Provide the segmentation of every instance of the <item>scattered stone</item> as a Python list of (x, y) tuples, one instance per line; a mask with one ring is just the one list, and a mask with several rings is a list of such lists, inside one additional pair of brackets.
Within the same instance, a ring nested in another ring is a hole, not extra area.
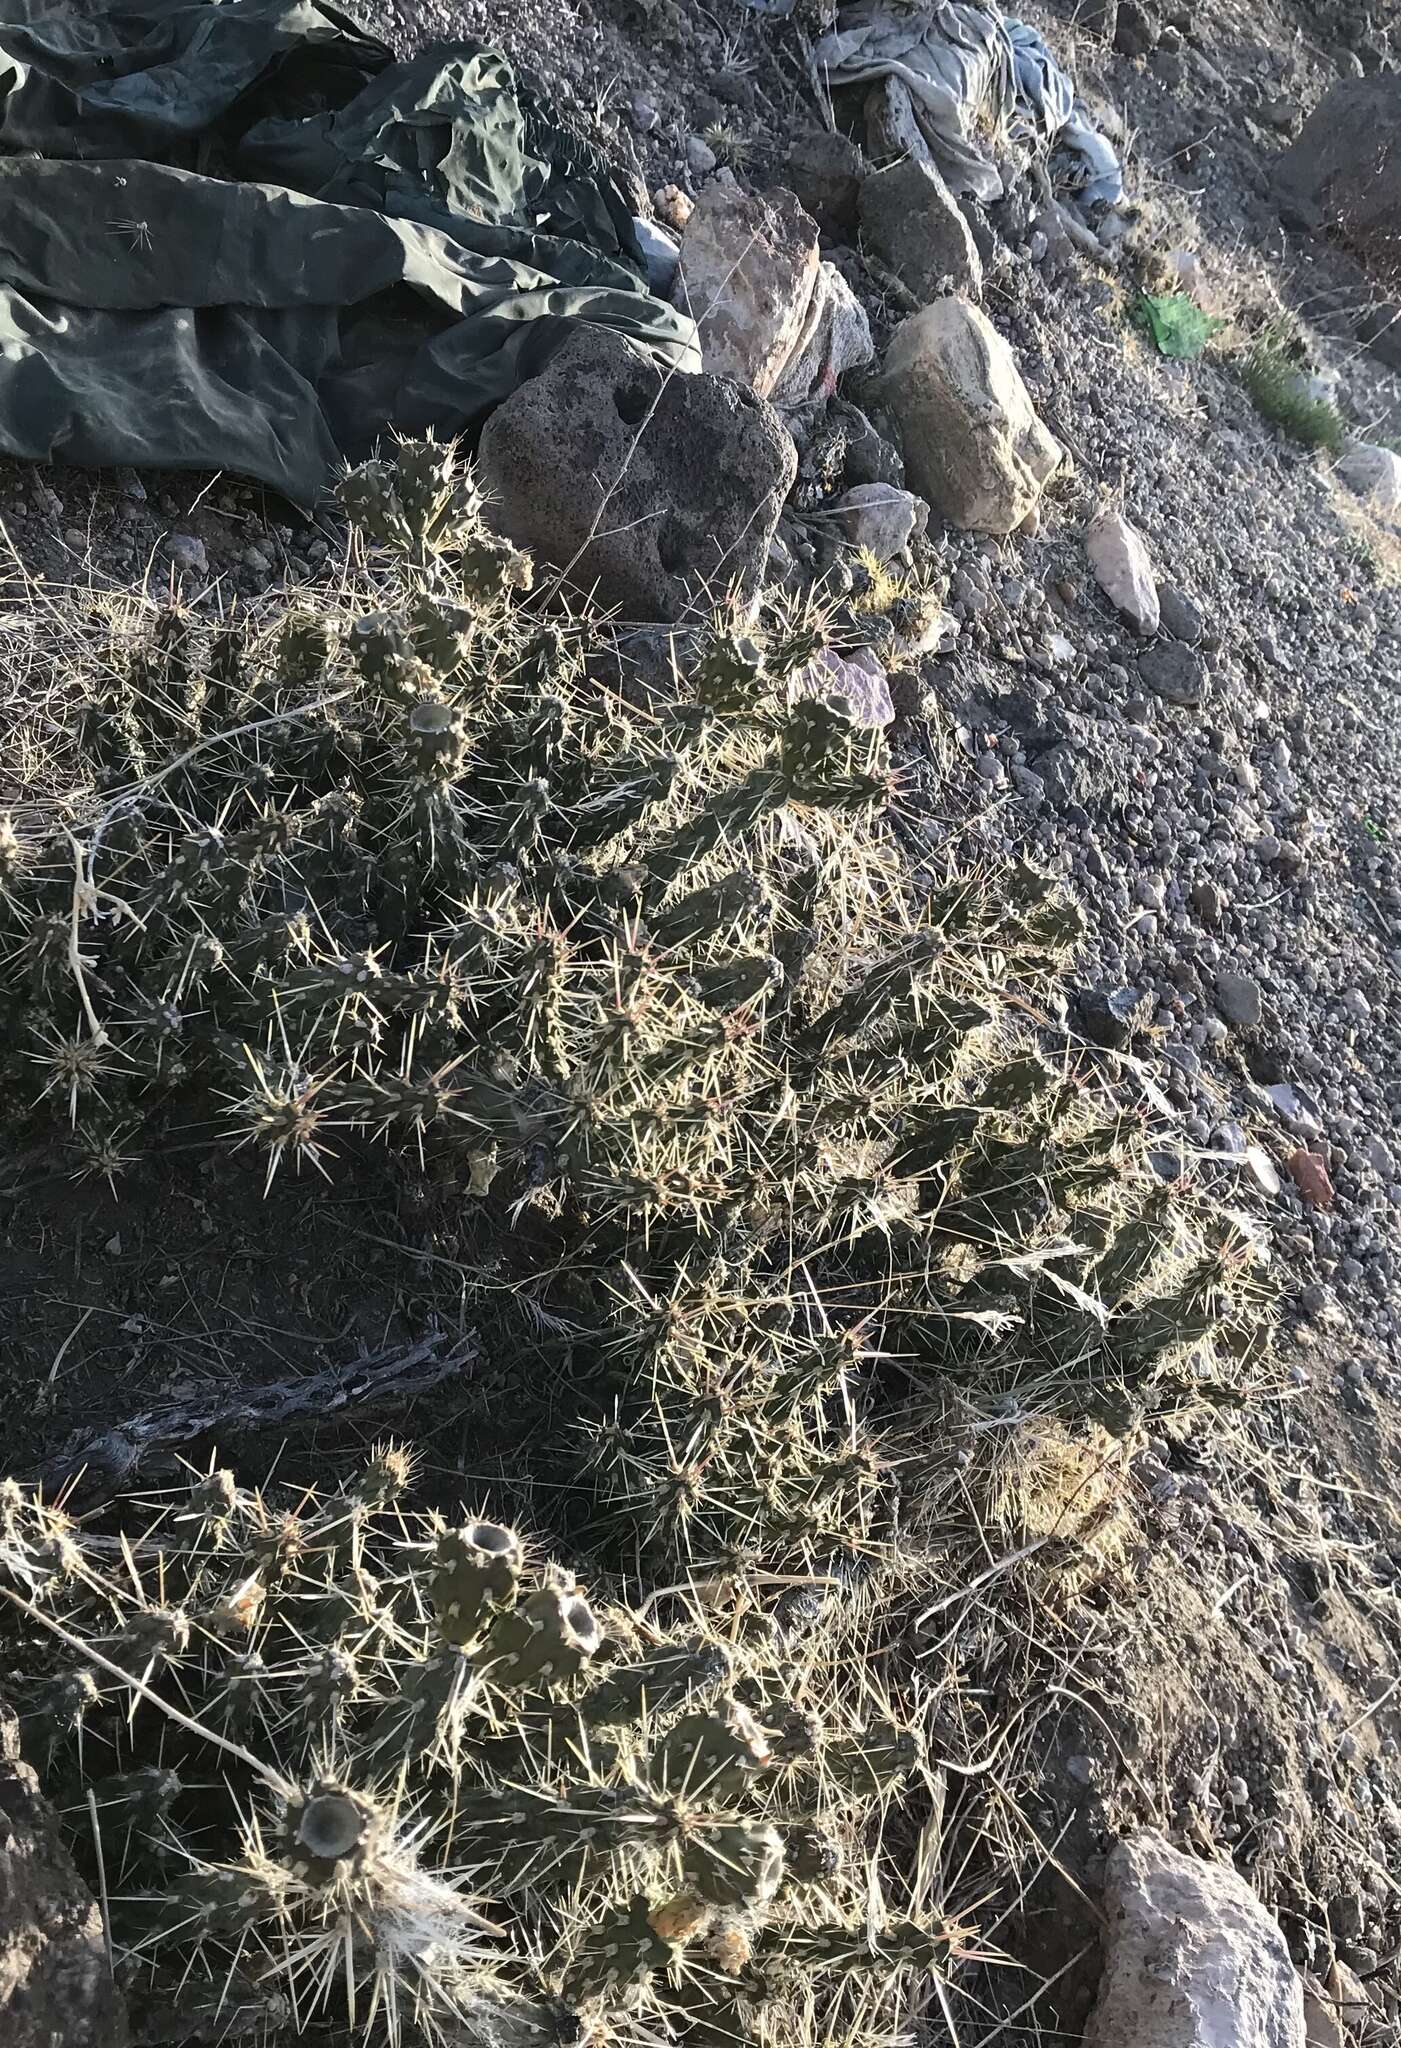
[(1160, 621), (1159, 599), (1151, 561), (1144, 538), (1120, 510), (1108, 506), (1095, 515), (1086, 531), (1086, 550), (1095, 579), (1113, 604), (1146, 638), (1158, 633)]
[(695, 202), (682, 188), (674, 184), (668, 184), (657, 188), (653, 195), (653, 205), (656, 218), (665, 227), (678, 234), (683, 233), (694, 210)]
[(1175, 586), (1159, 583), (1157, 593), (1161, 629), (1174, 639), (1192, 647), (1199, 645), (1205, 633), (1205, 621), (1197, 605)]
[(887, 75), (872, 86), (865, 99), (864, 113), (867, 152), (878, 165), (908, 160), (932, 163), (932, 154), (918, 122), (911, 93), (903, 81), (892, 75)]
[(718, 168), (717, 155), (704, 138), (698, 135), (689, 135), (685, 144), (685, 155), (688, 168), (695, 178), (706, 178)]
[(982, 297), (982, 265), (966, 217), (933, 163), (909, 157), (867, 177), (860, 188), (859, 205), (864, 240), (921, 302), (931, 301), (948, 282), (970, 298)]
[(1401, 457), (1389, 448), (1355, 440), (1346, 447), (1336, 463), (1336, 473), (1354, 494), (1378, 513), (1389, 515), (1401, 510)]
[(19, 1759), (18, 1731), (13, 1717), (0, 1709), (0, 2037), (9, 2048), (125, 2048), (128, 2038), (126, 2016), (108, 1965), (101, 1916), (61, 1840), (56, 1818), (41, 1794), (35, 1773)]
[(1221, 923), (1226, 907), (1226, 896), (1217, 884), (1209, 879), (1203, 878), (1194, 883), (1191, 892), (1191, 900), (1204, 924), (1212, 929)]
[(993, 533), (1010, 533), (1023, 522), (1063, 460), (1063, 451), (1037, 416), (1010, 348), (977, 307), (950, 296), (905, 320), (893, 336), (878, 384), (879, 394), (898, 421), (910, 482), (951, 525)]
[(860, 149), (845, 133), (817, 128), (797, 137), (790, 147), (785, 167), (788, 184), (826, 237), (848, 238), (856, 228), (858, 217), (858, 197), (866, 166)]
[(479, 469), (496, 525), (514, 541), (569, 569), (571, 580), (634, 620), (676, 620), (705, 592), (734, 586), (745, 604), (756, 596), (780, 513), (796, 475), (797, 457), (790, 437), (772, 408), (728, 380), (702, 374), (666, 377), (616, 333), (585, 327), (558, 351), (541, 374), (521, 385), (491, 416), (480, 439)]
[(1085, 2048), (1305, 2048), (1303, 1995), (1283, 1935), (1244, 1879), (1228, 1864), (1200, 1861), (1175, 1849), (1157, 1832), (1144, 1831), (1119, 1842), (1108, 1859), (1104, 1971), (1099, 1996), (1085, 2033)]
[(845, 440), (843, 482), (848, 488), (877, 482), (903, 488), (905, 481), (904, 462), (899, 452), (862, 411), (845, 401), (835, 401), (828, 412), (829, 423), (844, 434)]
[(1156, 24), (1137, 0), (1120, 0), (1114, 35), (1114, 46), (1119, 53), (1131, 58), (1146, 58), (1158, 46), (1159, 32)]
[(818, 229), (792, 194), (778, 188), (760, 199), (726, 178), (705, 186), (685, 229), (674, 301), (697, 319), (704, 368), (711, 374), (732, 377), (762, 398), (771, 395), (803, 339), (820, 270)]
[(199, 578), (207, 575), (209, 566), (206, 547), (203, 541), (193, 535), (174, 533), (167, 538), (165, 545), (166, 551), (177, 570), (183, 574)]
[(882, 563), (888, 562), (926, 529), (929, 509), (924, 501), (912, 493), (889, 484), (875, 483), (855, 486), (830, 502), (826, 508), (852, 546), (869, 551)]
[(1300, 1147), (1291, 1154), (1286, 1162), (1287, 1168), (1305, 1202), (1315, 1210), (1326, 1211), (1333, 1206), (1334, 1192), (1326, 1161), (1322, 1154)]
[(1151, 1023), (1153, 1008), (1152, 994), (1128, 986), (1114, 989), (1088, 991), (1079, 996), (1079, 1010), (1087, 1034), (1095, 1043), (1114, 1049), (1122, 1049)]
[(654, 133), (660, 124), (660, 115), (655, 106), (640, 95), (632, 97), (629, 110), (632, 124), (638, 133), (647, 134)]
[(1263, 1012), (1262, 994), (1258, 983), (1252, 976), (1235, 972), (1222, 972), (1216, 979), (1216, 1006), (1229, 1025), (1239, 1029), (1253, 1029), (1259, 1026)]
[(1145, 686), (1167, 701), (1190, 709), (1200, 704), (1204, 689), (1205, 675), (1201, 659), (1195, 650), (1181, 642), (1161, 640), (1144, 650), (1137, 659), (1138, 674)]
[(855, 725), (868, 728), (882, 728), (890, 724), (896, 714), (886, 671), (870, 649), (860, 649), (844, 656), (831, 649), (824, 650), (796, 680), (795, 695), (819, 696), (831, 703), (843, 702)]

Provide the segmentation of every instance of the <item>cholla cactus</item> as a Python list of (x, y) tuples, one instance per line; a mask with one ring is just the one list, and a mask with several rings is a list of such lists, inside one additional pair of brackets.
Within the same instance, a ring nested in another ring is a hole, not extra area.
[[(125, 1503), (95, 1526), (76, 1525), (13, 1483), (0, 1496), (0, 1557), (10, 1592), (5, 1661), (26, 1744), (73, 1827), (74, 1854), (92, 1857), (91, 1788), (106, 1870), (123, 1872), (111, 1895), (111, 1926), (123, 1982), (138, 2014), (178, 1981), (209, 2005), (211, 2040), (229, 2003), (296, 2032), (335, 2023), (394, 2041), (410, 2023), (423, 2035), (456, 2014), (493, 2040), (494, 2014), (524, 2011), (553, 2039), (561, 2000), (578, 2024), (615, 2027), (634, 2016), (669, 2039), (770, 2002), (769, 1975), (790, 1963), (815, 2009), (841, 2015), (865, 1922), (866, 1846), (887, 1805), (923, 1760), (914, 1728), (866, 1727), (832, 1674), (836, 1639), (817, 1635), (804, 1655), (772, 1637), (727, 1650), (714, 1640), (672, 1638), (534, 1556), (512, 1527), (475, 1516), (452, 1526), (409, 1509), (407, 1460), (391, 1445), (335, 1494), (293, 1493), (293, 1509), (215, 1469), (180, 1488)], [(925, 1969), (939, 1937), (931, 1922), (909, 1959)], [(737, 2038), (765, 2038), (758, 2018)]]

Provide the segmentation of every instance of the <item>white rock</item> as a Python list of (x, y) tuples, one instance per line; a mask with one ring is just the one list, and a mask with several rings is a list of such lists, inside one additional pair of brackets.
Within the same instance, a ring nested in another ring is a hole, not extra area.
[(1336, 465), (1336, 474), (1355, 494), (1379, 513), (1392, 514), (1401, 509), (1401, 458), (1390, 449), (1375, 444), (1354, 441), (1344, 450)]
[(979, 309), (951, 295), (904, 320), (892, 339), (879, 380), (880, 397), (898, 421), (909, 480), (947, 522), (961, 528), (1000, 534), (1011, 533), (1034, 511), (1043, 489), (1064, 460), (1063, 451), (1036, 414), (1011, 349)]
[(706, 184), (684, 229), (674, 302), (697, 319), (704, 370), (732, 378), (764, 397), (771, 396), (804, 336), (820, 274), (819, 231), (792, 193), (778, 189), (761, 198), (749, 195), (727, 177)]
[(823, 508), (832, 516), (848, 541), (855, 547), (869, 551), (885, 564), (927, 528), (929, 507), (914, 494), (887, 483), (873, 482), (852, 487)]
[(1246, 1882), (1229, 1865), (1202, 1861), (1177, 1851), (1157, 1832), (1144, 1831), (1120, 1842), (1110, 1856), (1106, 1889), (1105, 1967), (1099, 1997), (1085, 2034), (1085, 2048), (1306, 2048), (1302, 1991), (1282, 1933)]
[(1144, 538), (1120, 510), (1107, 506), (1094, 517), (1086, 532), (1086, 551), (1096, 581), (1118, 610), (1146, 637), (1157, 633), (1160, 626), (1160, 605), (1152, 562)]

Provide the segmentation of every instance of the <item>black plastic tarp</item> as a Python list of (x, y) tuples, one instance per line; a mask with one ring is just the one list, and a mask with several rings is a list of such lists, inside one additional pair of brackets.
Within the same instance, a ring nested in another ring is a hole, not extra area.
[(145, 0), (92, 13), (40, 10), (37, 0), (0, 0), (0, 448), (18, 456), (83, 464), (223, 469), (258, 478), (305, 502), (387, 430), (469, 432), (583, 320), (618, 330), (671, 366), (700, 367), (691, 321), (648, 293), (626, 195), (599, 150), (561, 124), (500, 54), (469, 44), (441, 45), (406, 63), (319, 0)]

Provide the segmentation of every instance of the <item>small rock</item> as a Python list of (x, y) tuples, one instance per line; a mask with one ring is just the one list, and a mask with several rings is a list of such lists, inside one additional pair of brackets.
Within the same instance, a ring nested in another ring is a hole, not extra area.
[(1204, 619), (1196, 604), (1175, 586), (1159, 583), (1157, 590), (1161, 628), (1174, 639), (1194, 647), (1201, 642), (1205, 629)]
[(1191, 901), (1205, 925), (1214, 928), (1221, 923), (1226, 907), (1226, 897), (1221, 888), (1212, 880), (1204, 878), (1192, 884)]
[(985, 532), (1010, 533), (1020, 525), (1063, 460), (1063, 451), (1037, 416), (1010, 347), (979, 309), (950, 296), (903, 321), (891, 342), (876, 389), (899, 423), (909, 480), (949, 524)]
[(1086, 533), (1086, 551), (1097, 582), (1113, 604), (1146, 638), (1159, 631), (1160, 615), (1159, 600), (1148, 549), (1140, 533), (1117, 508), (1105, 507), (1092, 519)]
[(1377, 512), (1390, 516), (1401, 509), (1401, 457), (1389, 448), (1356, 440), (1348, 445), (1336, 462), (1336, 473), (1354, 494)]
[(166, 551), (178, 571), (194, 577), (204, 577), (208, 572), (208, 558), (205, 544), (197, 536), (175, 533), (167, 538), (165, 545)]
[(866, 166), (860, 150), (847, 134), (818, 128), (798, 136), (790, 146), (785, 167), (787, 182), (825, 236), (845, 238), (854, 231), (858, 218), (858, 198)]
[(1286, 1162), (1287, 1168), (1305, 1202), (1314, 1210), (1325, 1211), (1333, 1206), (1334, 1192), (1324, 1155), (1301, 1147), (1294, 1151)]
[(1114, 989), (1089, 991), (1079, 997), (1079, 1010), (1088, 1036), (1096, 1043), (1114, 1049), (1123, 1049), (1134, 1036), (1147, 1028), (1152, 1018), (1153, 1002), (1151, 994), (1128, 986)]
[(929, 509), (923, 500), (911, 493), (888, 484), (874, 483), (856, 486), (830, 502), (824, 511), (832, 516), (851, 546), (873, 553), (882, 564), (888, 562), (926, 529)]
[(1233, 972), (1223, 972), (1216, 979), (1216, 1003), (1221, 1014), (1231, 1026), (1241, 1029), (1254, 1029), (1260, 1024), (1263, 1011), (1261, 990), (1257, 981), (1249, 975)]
[(648, 134), (655, 132), (660, 123), (660, 116), (656, 107), (639, 94), (630, 101), (630, 118), (634, 127), (639, 133)]
[(886, 671), (870, 649), (861, 649), (844, 656), (831, 649), (824, 650), (796, 680), (795, 695), (818, 696), (829, 702), (843, 701), (849, 715), (857, 726), (880, 729), (890, 724), (895, 714)]
[(1173, 1848), (1161, 1834), (1145, 1830), (1118, 1843), (1109, 1856), (1105, 1897), (1104, 1967), (1098, 1999), (1085, 2032), (1085, 2048), (1304, 2048), (1303, 1996), (1282, 1932), (1243, 1878), (1228, 1864), (1202, 1861)]
[(1159, 32), (1157, 25), (1136, 0), (1120, 0), (1114, 38), (1114, 47), (1122, 54), (1131, 58), (1146, 58), (1158, 46)]
[(868, 315), (842, 272), (832, 262), (822, 261), (816, 277), (803, 326), (772, 391), (773, 402), (780, 407), (805, 405), (813, 399), (831, 397), (841, 376), (872, 361), (875, 354)]
[(868, 175), (860, 187), (859, 202), (861, 225), (866, 242), (919, 301), (930, 301), (948, 281), (970, 299), (982, 297), (982, 265), (965, 215), (933, 163), (910, 158)]
[(745, 193), (733, 182), (717, 180), (705, 187), (686, 226), (674, 302), (697, 319), (704, 369), (714, 375), (731, 377), (763, 398), (772, 394), (803, 338), (821, 266), (818, 230), (791, 193), (778, 188), (761, 198)]
[(700, 135), (691, 135), (686, 138), (685, 153), (687, 165), (693, 176), (700, 178), (706, 178), (717, 169), (718, 159), (715, 152)]
[(1157, 695), (1176, 705), (1191, 708), (1200, 705), (1205, 678), (1202, 662), (1195, 650), (1178, 641), (1159, 641), (1143, 651), (1138, 658), (1137, 668), (1141, 681)]
[(680, 187), (674, 184), (667, 184), (657, 188), (652, 197), (654, 210), (657, 220), (674, 233), (683, 233), (695, 208), (695, 200)]
[(845, 450), (842, 481), (848, 488), (871, 483), (888, 484), (903, 488), (905, 481), (904, 462), (899, 452), (862, 411), (848, 402), (836, 399), (828, 410), (828, 422), (845, 435)]

